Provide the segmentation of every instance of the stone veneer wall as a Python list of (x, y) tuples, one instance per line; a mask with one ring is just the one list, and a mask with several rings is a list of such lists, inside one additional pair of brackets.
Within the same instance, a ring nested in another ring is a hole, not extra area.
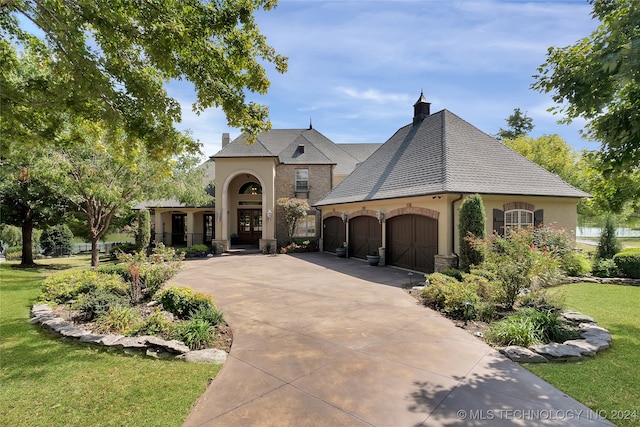
[(454, 255), (435, 255), (434, 260), (434, 268), (435, 272), (439, 272), (443, 270), (450, 269), (454, 269), (458, 267), (458, 257)]

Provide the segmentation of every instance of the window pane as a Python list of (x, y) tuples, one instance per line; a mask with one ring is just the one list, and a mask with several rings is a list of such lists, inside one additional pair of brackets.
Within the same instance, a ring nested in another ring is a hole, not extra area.
[(308, 169), (297, 169), (295, 172), (295, 187), (296, 191), (308, 191)]

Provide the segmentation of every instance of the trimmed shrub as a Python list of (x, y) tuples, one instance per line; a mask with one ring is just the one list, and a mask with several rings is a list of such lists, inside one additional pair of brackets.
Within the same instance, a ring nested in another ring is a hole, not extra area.
[(97, 288), (85, 294), (79, 294), (78, 299), (77, 308), (85, 319), (90, 321), (108, 312), (111, 307), (118, 306), (125, 307), (129, 305), (129, 298), (126, 296), (115, 294), (105, 289)]
[(194, 257), (198, 256), (203, 253), (205, 254), (209, 253), (209, 247), (206, 245), (202, 244), (198, 244), (190, 247), (177, 249), (176, 252), (179, 253), (183, 254), (187, 257)]
[(613, 259), (600, 258), (596, 258), (593, 263), (591, 272), (593, 276), (604, 278), (614, 277), (618, 277), (618, 269), (616, 264)]
[(195, 350), (201, 349), (206, 347), (212, 343), (215, 335), (215, 328), (209, 324), (206, 320), (200, 319), (195, 319), (177, 324), (173, 332), (172, 336), (177, 339), (185, 343), (190, 349)]
[(189, 288), (183, 288), (172, 286), (157, 293), (155, 299), (161, 303), (166, 310), (180, 318), (187, 318), (191, 312), (196, 312), (202, 308), (211, 307), (215, 308), (215, 304), (213, 300), (210, 296), (197, 292)]
[(60, 224), (53, 227), (46, 229), (42, 234), (40, 238), (40, 245), (45, 256), (67, 256), (72, 254), (72, 248), (73, 234), (66, 224)]
[(126, 242), (124, 243), (119, 243), (112, 246), (109, 250), (109, 254), (111, 259), (118, 259), (118, 255), (122, 253), (129, 254), (134, 254), (136, 251), (136, 245), (133, 243)]
[(626, 248), (614, 256), (613, 259), (620, 273), (624, 276), (630, 278), (640, 278), (640, 248)]
[(65, 303), (81, 294), (86, 294), (97, 289), (102, 289), (120, 295), (126, 295), (128, 287), (121, 277), (115, 275), (95, 272), (96, 271), (69, 271), (50, 276), (43, 281), (40, 300), (58, 303)]
[(126, 265), (122, 263), (116, 264), (111, 264), (100, 266), (93, 270), (100, 273), (120, 275), (124, 281), (129, 282), (131, 281), (131, 274), (128, 269)]
[(470, 238), (484, 239), (486, 235), (486, 215), (482, 199), (479, 193), (466, 198), (460, 206), (459, 215), (459, 225), (460, 247), (459, 253), (460, 269), (468, 272), (470, 267), (474, 265), (479, 265), (483, 260), (483, 253), (481, 247), (474, 245)]
[(576, 251), (570, 251), (563, 256), (561, 263), (561, 267), (565, 274), (569, 276), (584, 276), (588, 274), (591, 270), (591, 263), (587, 257), (583, 253)]
[(478, 288), (478, 284), (472, 280), (461, 282), (451, 277), (439, 273), (435, 273), (429, 276), (430, 285), (425, 287), (423, 293), (423, 297), (426, 304), (444, 312), (449, 316), (455, 318), (462, 318), (473, 317), (469, 310), (473, 311), (474, 307), (480, 300), (477, 292)]

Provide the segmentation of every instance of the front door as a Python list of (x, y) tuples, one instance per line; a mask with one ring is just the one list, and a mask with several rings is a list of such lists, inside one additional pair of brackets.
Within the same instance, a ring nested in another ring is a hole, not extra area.
[(214, 238), (215, 231), (214, 214), (207, 214), (209, 213), (203, 215), (203, 243), (207, 245), (211, 245), (211, 243)]
[(186, 246), (187, 242), (186, 241), (187, 236), (186, 233), (186, 214), (173, 214), (172, 217), (172, 239), (171, 237), (172, 246), (177, 247)]
[(262, 209), (243, 209), (238, 211), (238, 230), (239, 244), (246, 245), (257, 245), (262, 235)]

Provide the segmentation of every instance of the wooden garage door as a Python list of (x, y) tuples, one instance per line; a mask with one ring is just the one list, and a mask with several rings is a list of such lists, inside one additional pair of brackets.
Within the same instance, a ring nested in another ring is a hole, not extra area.
[(366, 259), (366, 255), (378, 252), (378, 248), (382, 245), (382, 228), (377, 219), (369, 216), (359, 216), (349, 220), (349, 256), (357, 258)]
[(434, 257), (437, 253), (438, 231), (438, 223), (436, 219), (418, 215), (400, 215), (387, 220), (386, 224), (387, 236), (386, 262), (391, 265), (429, 273), (434, 272)]
[(340, 218), (336, 217), (329, 217), (324, 220), (323, 244), (323, 248), (325, 251), (334, 252), (340, 245), (346, 241), (346, 229), (344, 221)]

